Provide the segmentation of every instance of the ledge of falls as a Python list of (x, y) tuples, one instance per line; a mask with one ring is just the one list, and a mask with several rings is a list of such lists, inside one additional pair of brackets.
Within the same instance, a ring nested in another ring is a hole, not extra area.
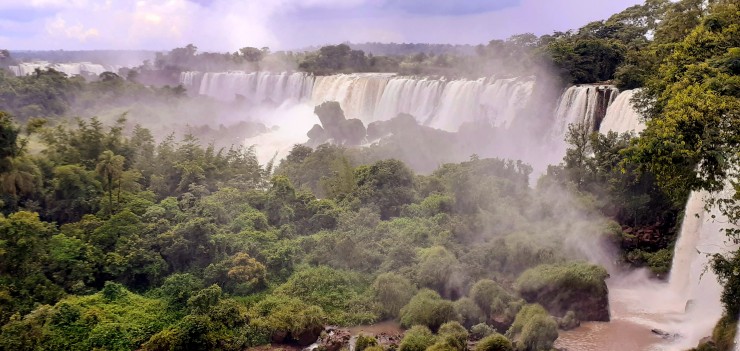
[(96, 64), (88, 62), (64, 63), (52, 63), (44, 61), (36, 61), (32, 62), (26, 62), (16, 65), (7, 67), (15, 76), (24, 76), (32, 74), (37, 69), (43, 70), (52, 69), (64, 73), (70, 77), (83, 74), (98, 75), (104, 72), (109, 71), (117, 73), (122, 66), (116, 66)]

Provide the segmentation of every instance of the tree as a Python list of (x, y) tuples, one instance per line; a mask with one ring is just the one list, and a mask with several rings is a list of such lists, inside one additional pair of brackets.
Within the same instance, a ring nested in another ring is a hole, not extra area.
[(435, 343), (436, 338), (426, 326), (417, 325), (412, 327), (404, 333), (404, 336), (399, 346), (399, 351), (424, 351)]
[(120, 193), (121, 177), (125, 160), (124, 156), (116, 155), (111, 150), (106, 150), (99, 156), (99, 162), (96, 167), (96, 172), (103, 180), (102, 184), (104, 189), (107, 189), (109, 200), (109, 215), (112, 215), (114, 210), (113, 201), (113, 195), (114, 181), (118, 181), (118, 190), (119, 188), (118, 200), (120, 203)]
[(17, 139), (19, 131), (17, 127), (13, 123), (13, 121), (9, 114), (8, 114), (0, 110), (0, 174), (12, 168), (11, 159), (17, 155), (19, 150), (18, 151)]
[(409, 280), (396, 273), (389, 272), (381, 274), (376, 278), (372, 286), (372, 290), (378, 303), (382, 311), (381, 315), (386, 318), (395, 318), (399, 316), (400, 311), (409, 301), (415, 295), (416, 289)]
[(474, 350), (477, 351), (514, 351), (512, 344), (505, 336), (496, 333), (488, 336), (479, 341)]
[(442, 299), (438, 293), (428, 289), (422, 289), (410, 300), (408, 304), (401, 309), (400, 315), (401, 325), (407, 328), (416, 325), (423, 325), (433, 330), (437, 330), (440, 326), (446, 322), (457, 319), (452, 301)]

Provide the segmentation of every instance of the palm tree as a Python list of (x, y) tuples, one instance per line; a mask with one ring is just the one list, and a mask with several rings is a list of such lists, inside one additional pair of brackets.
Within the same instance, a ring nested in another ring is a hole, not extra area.
[(121, 176), (123, 172), (123, 167), (125, 160), (124, 156), (116, 155), (111, 150), (105, 150), (99, 157), (99, 161), (96, 167), (96, 173), (102, 178), (104, 189), (108, 190), (109, 200), (109, 214), (113, 213), (112, 193), (114, 184), (114, 179), (118, 181), (120, 187)]

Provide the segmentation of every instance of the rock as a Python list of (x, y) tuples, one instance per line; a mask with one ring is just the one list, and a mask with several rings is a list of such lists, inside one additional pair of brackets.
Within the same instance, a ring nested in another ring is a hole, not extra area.
[(368, 140), (375, 140), (380, 139), (391, 134), (391, 133), (387, 128), (387, 121), (377, 121), (370, 123), (367, 127), (367, 136)]
[(271, 339), (273, 343), (283, 343), (287, 337), (289, 333), (286, 331), (274, 331), (271, 336)]
[(340, 124), (341, 130), (341, 138), (344, 143), (351, 145), (360, 145), (365, 138), (366, 134), (366, 129), (364, 125), (361, 120), (357, 119), (349, 119)]
[(669, 340), (674, 340), (681, 336), (680, 335), (676, 333), (671, 333), (664, 331), (660, 329), (655, 328), (650, 331), (657, 335), (664, 339)]
[(527, 270), (516, 280), (520, 296), (530, 303), (540, 303), (551, 315), (562, 316), (572, 310), (579, 321), (610, 321), (609, 311), (608, 288), (605, 281), (609, 276), (604, 268), (586, 263), (576, 262), (567, 264), (553, 265), (541, 265)]
[(347, 120), (338, 102), (334, 101), (327, 101), (315, 107), (314, 112), (318, 116), (323, 128), (331, 138), (337, 139), (337, 136), (341, 135), (341, 124)]
[(491, 317), (488, 324), (492, 327), (497, 331), (501, 331), (505, 332), (510, 328), (514, 321), (514, 319), (503, 314), (495, 315)]
[(329, 138), (326, 132), (319, 124), (315, 124), (308, 132), (307, 135), (311, 140), (320, 143), (325, 141)]
[(318, 349), (328, 351), (338, 351), (343, 348), (348, 347), (351, 337), (349, 330), (331, 326), (324, 328), (324, 333), (321, 338), (318, 342)]
[(319, 328), (307, 329), (302, 331), (296, 335), (293, 335), (293, 338), (296, 343), (301, 346), (307, 346), (313, 344), (318, 339), (321, 334), (322, 328), (318, 327)]

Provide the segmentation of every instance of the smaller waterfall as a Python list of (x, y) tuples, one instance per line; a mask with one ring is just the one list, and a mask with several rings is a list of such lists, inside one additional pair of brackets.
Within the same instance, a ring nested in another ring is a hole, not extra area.
[[(609, 296), (612, 321), (604, 324), (585, 323), (577, 330), (562, 333), (559, 345), (574, 351), (604, 350), (615, 351), (628, 349), (643, 350), (680, 351), (696, 347), (702, 338), (709, 336), (723, 312), (720, 300), (722, 289), (715, 274), (709, 265), (711, 254), (720, 253), (724, 254), (736, 250), (737, 246), (730, 243), (721, 229), (727, 226), (727, 219), (715, 207), (708, 213), (704, 207), (708, 194), (704, 192), (692, 192), (686, 204), (685, 212), (678, 240), (675, 245), (671, 271), (668, 283), (652, 279), (642, 270), (637, 270), (625, 275), (616, 275), (609, 280)], [(658, 329), (670, 337), (666, 340), (652, 333), (650, 329)], [(728, 186), (725, 191), (713, 196), (727, 197), (732, 189)]]
[(608, 107), (614, 100), (619, 91), (614, 86), (606, 85), (583, 85), (579, 86), (573, 86), (567, 89), (560, 98), (555, 114), (555, 124), (552, 130), (552, 135), (554, 140), (563, 140), (568, 130), (568, 125), (581, 123), (588, 126), (589, 131), (596, 131), (598, 128), (605, 114)]
[(607, 109), (606, 114), (598, 130), (604, 134), (610, 131), (619, 133), (632, 132), (638, 134), (643, 131), (646, 127), (639, 113), (634, 107), (631, 101), (635, 94), (639, 92), (639, 88), (634, 90), (627, 90), (620, 93)]
[(17, 76), (23, 76), (32, 74), (37, 68), (42, 70), (51, 69), (64, 73), (70, 77), (83, 74), (98, 75), (104, 72), (109, 71), (117, 73), (121, 66), (105, 66), (88, 62), (66, 63), (51, 63), (43, 61), (37, 61), (35, 62), (25, 62), (15, 66), (10, 66), (9, 69)]

